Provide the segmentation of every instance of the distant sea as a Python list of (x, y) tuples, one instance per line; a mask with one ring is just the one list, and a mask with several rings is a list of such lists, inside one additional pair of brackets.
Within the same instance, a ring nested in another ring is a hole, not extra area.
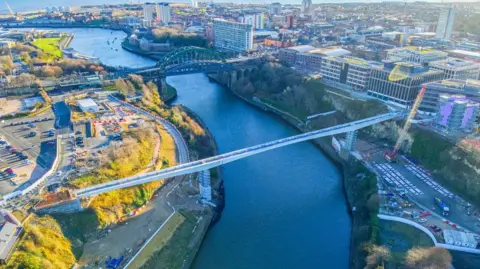
[[(62, 6), (75, 6), (90, 5), (113, 4), (129, 3), (157, 2), (188, 3), (192, 2), (189, 0), (175, 0), (177, 1), (153, 0), (148, 1), (142, 0), (100, 0), (28, 0), (9, 0), (8, 3), (15, 12), (19, 12), (44, 9), (45, 7)], [(230, 0), (213, 0), (213, 3), (224, 3), (253, 4), (279, 2), (287, 4), (301, 4), (302, 0)], [(335, 3), (358, 2), (382, 2), (382, 0), (313, 0), (313, 4), (320, 3)], [(0, 1), (0, 14), (7, 13), (9, 12), (5, 4), (5, 1)], [(212, 0), (201, 0), (198, 2), (211, 2)], [(385, 0), (389, 1), (404, 2), (401, 0)], [(439, 2), (441, 0), (428, 0), (426, 1)], [(463, 0), (467, 2), (476, 0)]]

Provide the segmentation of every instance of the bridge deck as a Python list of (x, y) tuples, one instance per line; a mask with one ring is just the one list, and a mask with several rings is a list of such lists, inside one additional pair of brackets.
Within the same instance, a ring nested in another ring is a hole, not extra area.
[(131, 177), (97, 185), (75, 191), (78, 198), (87, 197), (118, 189), (129, 187), (161, 179), (184, 175), (205, 170), (244, 158), (277, 148), (292, 144), (327, 136), (353, 131), (375, 124), (403, 116), (402, 112), (393, 112), (353, 122), (318, 130), (281, 139), (243, 149), (188, 163), (138, 176)]

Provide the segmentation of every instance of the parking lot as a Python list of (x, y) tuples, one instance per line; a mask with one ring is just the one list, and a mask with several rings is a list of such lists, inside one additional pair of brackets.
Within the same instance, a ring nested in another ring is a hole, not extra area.
[(0, 193), (5, 194), (11, 192), (20, 185), (29, 180), (36, 179), (42, 176), (50, 167), (55, 158), (56, 152), (56, 136), (54, 131), (51, 131), (54, 125), (54, 117), (53, 112), (49, 111), (37, 116), (3, 121), (0, 127), (0, 173), (5, 173), (10, 167), (12, 171), (6, 176), (0, 175)]

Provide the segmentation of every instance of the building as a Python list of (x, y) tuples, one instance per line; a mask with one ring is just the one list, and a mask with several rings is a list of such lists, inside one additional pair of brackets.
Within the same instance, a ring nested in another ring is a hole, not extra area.
[(78, 105), (82, 112), (86, 112), (95, 113), (99, 111), (99, 106), (90, 98), (85, 98), (87, 99), (82, 99), (77, 101), (77, 105)]
[(158, 3), (156, 7), (157, 22), (160, 22), (166, 25), (171, 21), (171, 12), (169, 3)]
[(273, 3), (269, 5), (269, 14), (272, 15), (280, 15), (282, 7), (281, 3), (275, 2), (277, 3)]
[(312, 0), (303, 0), (302, 3), (302, 13), (305, 14), (311, 14), (313, 8), (312, 5)]
[(214, 19), (214, 46), (219, 49), (230, 50), (232, 51), (245, 52), (253, 49), (253, 27), (252, 25), (218, 19)]
[(434, 61), (429, 64), (430, 68), (437, 70), (443, 71), (445, 75), (443, 79), (471, 79), (478, 80), (480, 73), (480, 64), (475, 63), (455, 58), (450, 58), (446, 60)]
[(455, 135), (459, 130), (469, 134), (477, 126), (476, 120), (479, 113), (480, 104), (469, 99), (462, 95), (441, 94), (439, 97), (439, 103), (437, 109), (435, 124), (436, 128), (449, 135)]
[(343, 57), (325, 57), (322, 59), (321, 70), (322, 78), (326, 80), (347, 85), (351, 89), (359, 91), (365, 91), (372, 71), (372, 68), (380, 65), (380, 63), (367, 61), (363, 59), (349, 56), (345, 56)]
[(435, 61), (443, 60), (447, 59), (448, 54), (446, 52), (435, 50), (430, 48), (426, 48), (410, 46), (408, 47), (404, 47), (391, 49), (387, 50), (387, 55), (386, 59), (389, 61), (401, 61), (408, 62), (416, 64), (423, 64)]
[(436, 113), (437, 109), (439, 105), (440, 95), (444, 94), (457, 95), (463, 95), (467, 97), (467, 98), (476, 102), (480, 102), (480, 81), (476, 80), (457, 80), (453, 79), (449, 80), (444, 80), (437, 82), (426, 83), (426, 91), (424, 97), (418, 111), (425, 113)]
[(152, 27), (153, 14), (153, 10), (154, 6), (150, 4), (144, 4), (143, 9), (143, 26), (146, 27)]
[(288, 65), (293, 66), (293, 65), (306, 68), (308, 69), (320, 71), (323, 56), (324, 57), (329, 57), (333, 56), (337, 57), (342, 56), (349, 55), (351, 52), (340, 47), (316, 48), (310, 45), (301, 45), (299, 46), (291, 47), (284, 49), (280, 50), (279, 55), (280, 61)]
[(448, 51), (449, 56), (460, 58), (467, 60), (478, 62), (480, 62), (480, 52), (471, 51), (456, 49), (454, 50), (452, 50)]
[(198, 8), (198, 0), (192, 0), (192, 8)]
[(455, 12), (453, 8), (447, 8), (449, 9), (444, 9), (440, 11), (436, 32), (436, 38), (446, 40), (450, 40), (454, 22), (455, 16)]
[(372, 71), (367, 89), (369, 95), (381, 99), (381, 100), (393, 102), (402, 106), (409, 106), (416, 97), (423, 83), (438, 81), (443, 78), (443, 71), (431, 70), (425, 66), (403, 62), (396, 62), (386, 61), (383, 65), (372, 69)]
[(5, 210), (1, 210), (0, 215), (0, 263), (6, 264), (8, 260), (13, 252), (14, 247), (23, 229), (20, 222), (16, 218), (13, 214)]
[(252, 25), (254, 29), (264, 29), (264, 13), (260, 12), (262, 13), (246, 14), (244, 16), (240, 17), (240, 22), (245, 24)]

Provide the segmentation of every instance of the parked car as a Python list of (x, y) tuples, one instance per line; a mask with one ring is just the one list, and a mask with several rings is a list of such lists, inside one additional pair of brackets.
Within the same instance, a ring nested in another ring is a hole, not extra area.
[(423, 218), (421, 218), (417, 221), (420, 223), (424, 223), (427, 222), (427, 219)]
[(436, 232), (440, 232), (443, 230), (435, 225), (431, 225), (429, 226), (432, 231)]

